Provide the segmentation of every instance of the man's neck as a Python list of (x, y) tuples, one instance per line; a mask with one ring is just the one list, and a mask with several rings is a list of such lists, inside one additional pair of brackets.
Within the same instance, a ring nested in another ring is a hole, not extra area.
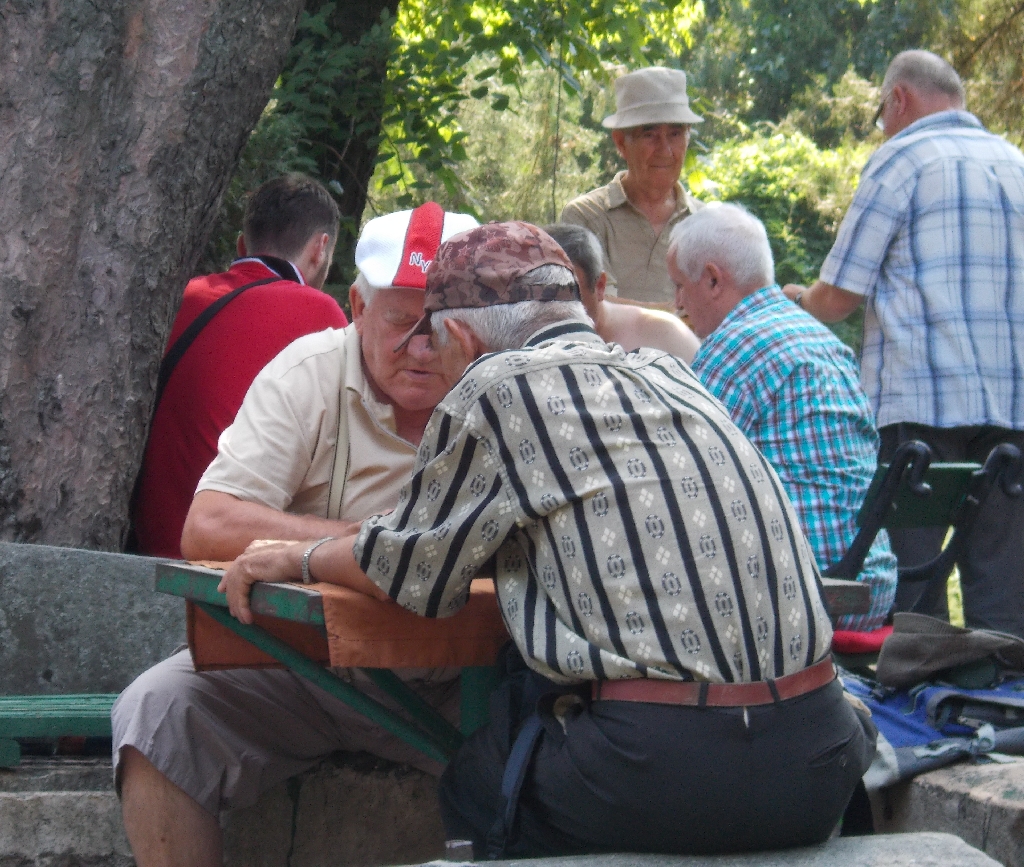
[(403, 439), (415, 445), (419, 445), (428, 421), (434, 410), (408, 411), (402, 410), (392, 405), (395, 417), (396, 433)]

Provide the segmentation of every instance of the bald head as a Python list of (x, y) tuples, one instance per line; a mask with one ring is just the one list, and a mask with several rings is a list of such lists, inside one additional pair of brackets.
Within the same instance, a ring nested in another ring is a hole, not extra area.
[(894, 86), (898, 84), (912, 88), (920, 94), (947, 100), (950, 108), (963, 108), (965, 104), (965, 92), (961, 79), (955, 70), (946, 60), (931, 52), (923, 50), (907, 50), (897, 55), (890, 64), (884, 79), (882, 88), (883, 94), (890, 92)]

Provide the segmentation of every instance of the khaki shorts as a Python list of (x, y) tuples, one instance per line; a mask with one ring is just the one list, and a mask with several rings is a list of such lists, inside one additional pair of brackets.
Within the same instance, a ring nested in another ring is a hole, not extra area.
[[(266, 789), (313, 766), (334, 751), (365, 751), (385, 759), (414, 766), (438, 777), (443, 767), (304, 679), (286, 670), (241, 670), (196, 672), (186, 649), (144, 672), (120, 695), (112, 710), (115, 785), (120, 793), (118, 766), (121, 750), (128, 745), (139, 751), (165, 776), (211, 813), (252, 805)], [(455, 725), (459, 724), (459, 689), (456, 669), (399, 673), (417, 693)], [(397, 706), (360, 672), (344, 671), (344, 676), (373, 698), (390, 707)]]

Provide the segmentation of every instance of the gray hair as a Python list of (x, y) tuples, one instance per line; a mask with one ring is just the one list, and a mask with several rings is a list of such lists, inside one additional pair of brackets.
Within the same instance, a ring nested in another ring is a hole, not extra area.
[(542, 228), (560, 245), (574, 265), (580, 269), (586, 277), (591, 291), (603, 272), (603, 252), (599, 239), (591, 230), (575, 224), (557, 223)]
[(882, 87), (883, 94), (888, 94), (896, 84), (903, 84), (928, 94), (942, 94), (950, 98), (957, 107), (964, 108), (966, 101), (965, 90), (962, 81), (954, 68), (946, 60), (931, 52), (923, 50), (908, 50), (900, 53), (892, 60), (885, 75)]
[(773, 257), (765, 228), (761, 221), (745, 208), (736, 204), (713, 203), (694, 212), (675, 226), (670, 237), (670, 255), (674, 256), (676, 266), (691, 281), (697, 281), (709, 261), (726, 270), (738, 286), (753, 290), (775, 283)]
[(522, 348), (531, 335), (545, 326), (565, 321), (578, 322), (592, 326), (592, 321), (580, 301), (541, 301), (531, 300), (509, 304), (504, 304), (487, 307), (455, 308), (433, 312), (431, 316), (431, 325), (435, 333), (438, 345), (444, 346), (449, 343), (450, 335), (444, 324), (444, 319), (452, 319), (466, 324), (490, 351), (497, 351)]
[(366, 278), (361, 271), (357, 273), (352, 285), (357, 289), (365, 305), (369, 306), (370, 302), (379, 289), (370, 285)]

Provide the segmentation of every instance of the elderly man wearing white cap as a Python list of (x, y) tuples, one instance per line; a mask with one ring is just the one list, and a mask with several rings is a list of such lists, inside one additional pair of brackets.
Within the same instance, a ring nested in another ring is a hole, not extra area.
[[(437, 357), (423, 337), (396, 349), (405, 334), (422, 317), (427, 269), (442, 241), (478, 224), (470, 215), (445, 213), (436, 203), (374, 219), (364, 227), (355, 252), (359, 274), (350, 291), (353, 325), (302, 337), (283, 350), (254, 380), (232, 425), (221, 436), (216, 457), (200, 481), (182, 536), (182, 553), (189, 559), (231, 560), (256, 539), (307, 540), (305, 563), (316, 547), (369, 516), (395, 507), (401, 485), (411, 474), (425, 423), (448, 388)], [(362, 750), (438, 774), (442, 768), (358, 715), (346, 705), (285, 670), (243, 670), (196, 673), (186, 650), (146, 671), (121, 695), (112, 712), (115, 772), (128, 837), (138, 865), (220, 865), (223, 861), (219, 811), (253, 804), (262, 792), (337, 750)], [(454, 672), (411, 672), (408, 681), (425, 700), (454, 721), (458, 706), (458, 687)], [(356, 674), (362, 689), (387, 704), (389, 700)]]
[(689, 108), (684, 71), (653, 66), (623, 75), (615, 83), (617, 112), (603, 120), (627, 166), (609, 184), (571, 200), (562, 211), (561, 221), (587, 227), (599, 238), (605, 253), (604, 269), (608, 275), (607, 295), (675, 310), (675, 292), (666, 267), (669, 237), (672, 227), (702, 205), (685, 190), (679, 180), (689, 141), (690, 125), (704, 120)]

